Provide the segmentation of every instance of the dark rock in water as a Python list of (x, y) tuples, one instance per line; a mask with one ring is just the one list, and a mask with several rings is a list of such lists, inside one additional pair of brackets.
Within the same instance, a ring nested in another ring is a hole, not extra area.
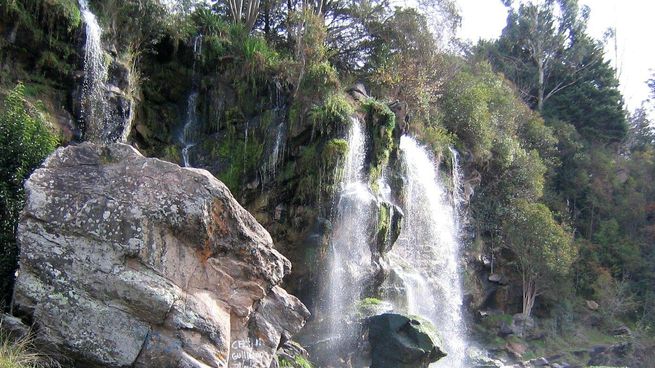
[(430, 328), (427, 323), (398, 314), (387, 313), (381, 315), (370, 317), (367, 322), (368, 323), (369, 339), (372, 359), (371, 368), (412, 368), (427, 367), (430, 363), (435, 362), (446, 355), (439, 345), (440, 343), (434, 333), (429, 332)]
[(304, 305), (278, 285), (290, 269), (290, 262), (274, 249), (270, 235), (236, 201), (224, 185), (204, 170), (183, 168), (160, 160), (145, 158), (130, 146), (119, 144), (105, 146), (86, 143), (59, 149), (26, 182), (27, 202), (19, 225), (20, 269), (16, 284), (15, 309), (36, 324), (36, 342), (70, 358), (77, 367), (269, 367), (275, 358), (278, 347), (300, 330), (309, 314)]

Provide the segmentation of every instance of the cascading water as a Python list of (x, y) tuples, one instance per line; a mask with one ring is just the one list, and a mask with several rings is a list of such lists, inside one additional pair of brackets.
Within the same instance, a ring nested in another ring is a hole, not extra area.
[(86, 37), (84, 63), (84, 78), (82, 102), (82, 114), (85, 124), (85, 139), (107, 143), (124, 138), (125, 134), (121, 128), (112, 126), (106, 94), (106, 83), (108, 75), (108, 71), (101, 42), (102, 32), (95, 15), (91, 12), (87, 0), (79, 0), (80, 9), (86, 28)]
[(357, 119), (353, 119), (348, 136), (348, 151), (340, 183), (340, 192), (334, 229), (330, 245), (327, 278), (323, 284), (327, 287), (323, 309), (326, 315), (324, 334), (330, 342), (332, 352), (343, 353), (340, 348), (356, 335), (347, 324), (347, 317), (351, 311), (347, 308), (354, 305), (360, 298), (364, 287), (364, 283), (371, 267), (371, 252), (369, 246), (369, 230), (372, 225), (372, 218), (376, 200), (369, 188), (364, 172), (366, 141), (361, 123)]
[(284, 153), (284, 139), (285, 141), (284, 131), (285, 125), (282, 120), (275, 128), (275, 139), (272, 151), (267, 163), (267, 167), (266, 169), (268, 173), (275, 177), (278, 164), (280, 160)]
[(189, 154), (190, 149), (196, 145), (195, 141), (198, 122), (197, 109), (198, 91), (192, 90), (187, 99), (186, 113), (185, 122), (182, 133), (180, 137), (180, 142), (182, 146), (183, 167), (190, 167)]
[(269, 134), (266, 145), (266, 151), (268, 158), (260, 169), (261, 178), (265, 184), (276, 177), (277, 171), (279, 164), (284, 158), (286, 148), (287, 132), (286, 124), (287, 118), (288, 106), (284, 97), (281, 84), (276, 81), (274, 90), (273, 113), (271, 126), (268, 128)]
[(452, 147), (449, 147), (449, 151), (451, 155), (451, 171), (452, 197), (452, 206), (454, 207), (456, 226), (459, 233), (463, 224), (463, 220), (467, 219), (464, 209), (465, 197), (464, 188), (462, 180), (462, 171), (459, 165), (459, 154), (457, 150)]
[(391, 264), (395, 272), (401, 279), (405, 290), (405, 300), (396, 301), (397, 308), (411, 315), (418, 315), (431, 321), (443, 336), (444, 348), (449, 355), (430, 366), (435, 367), (463, 368), (466, 347), (463, 321), (461, 312), (462, 302), (462, 285), (459, 273), (459, 248), (457, 214), (437, 175), (437, 169), (427, 150), (418, 144), (413, 138), (403, 136), (400, 143), (403, 159), (402, 163), (405, 169), (406, 181), (404, 190), (405, 214), (400, 235), (389, 255)]
[(184, 167), (190, 167), (189, 150), (196, 145), (199, 125), (199, 121), (197, 112), (198, 108), (198, 100), (199, 94), (195, 68), (196, 60), (200, 58), (202, 54), (202, 45), (203, 35), (198, 35), (193, 38), (193, 51), (194, 61), (192, 71), (192, 87), (187, 99), (185, 117), (183, 128), (179, 137), (179, 141), (182, 147), (182, 155)]

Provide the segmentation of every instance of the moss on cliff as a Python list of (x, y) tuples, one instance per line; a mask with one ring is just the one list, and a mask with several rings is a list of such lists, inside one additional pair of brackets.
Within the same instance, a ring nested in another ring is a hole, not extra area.
[(378, 189), (378, 180), (381, 176), (383, 171), (389, 162), (390, 155), (395, 146), (393, 136), (393, 132), (396, 125), (395, 119), (395, 115), (386, 104), (371, 98), (365, 101), (362, 105), (362, 109), (366, 116), (366, 121), (370, 136), (372, 140), (371, 147), (369, 171), (370, 171), (369, 178), (372, 187), (376, 192)]

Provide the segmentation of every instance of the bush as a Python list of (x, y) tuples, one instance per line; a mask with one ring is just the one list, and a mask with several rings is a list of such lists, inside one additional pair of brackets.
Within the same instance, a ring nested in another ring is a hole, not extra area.
[(23, 206), (24, 200), (23, 183), (31, 173), (58, 144), (58, 139), (49, 129), (46, 123), (36, 112), (27, 110), (28, 105), (24, 97), (25, 87), (19, 83), (7, 96), (4, 102), (4, 109), (0, 118), (0, 212), (2, 216), (0, 224), (0, 275), (1, 279), (0, 288), (0, 296), (7, 302), (10, 298), (13, 285), (14, 272), (17, 266), (18, 249), (16, 244), (15, 233), (19, 213)]

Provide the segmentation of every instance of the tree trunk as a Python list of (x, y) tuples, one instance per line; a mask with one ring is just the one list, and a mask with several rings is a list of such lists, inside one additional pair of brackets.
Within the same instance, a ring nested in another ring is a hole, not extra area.
[(267, 40), (270, 40), (270, 20), (271, 4), (271, 0), (266, 0), (264, 4), (264, 32)]
[(542, 60), (539, 60), (537, 64), (538, 64), (538, 87), (537, 106), (537, 110), (541, 113), (543, 109), (544, 97), (544, 92), (545, 86), (544, 79), (544, 64)]
[(523, 271), (522, 274), (523, 307), (522, 314), (526, 317), (530, 317), (531, 313), (537, 294), (537, 290), (535, 281), (533, 276), (529, 275), (527, 271)]

